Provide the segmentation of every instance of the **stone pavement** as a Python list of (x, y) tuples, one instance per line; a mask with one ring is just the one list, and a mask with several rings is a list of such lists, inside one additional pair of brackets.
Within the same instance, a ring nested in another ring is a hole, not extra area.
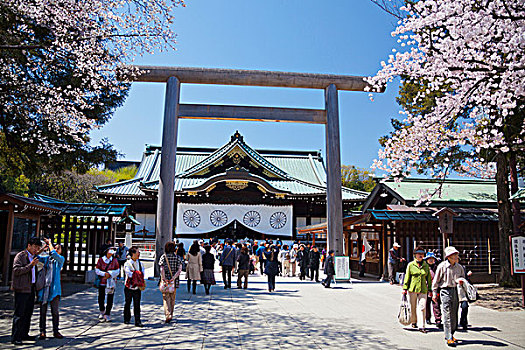
[[(66, 338), (62, 340), (50, 339), (34, 343), (30, 342), (18, 348), (35, 349), (257, 349), (446, 349), (443, 334), (431, 325), (427, 335), (408, 329), (403, 329), (396, 319), (400, 298), (401, 287), (373, 281), (356, 281), (351, 285), (347, 283), (339, 283), (329, 290), (316, 283), (300, 281), (296, 278), (277, 278), (277, 292), (268, 293), (265, 277), (250, 276), (249, 290), (224, 290), (221, 282), (212, 288), (212, 294), (206, 297), (202, 286), (198, 286), (198, 295), (188, 294), (184, 281), (178, 291), (174, 321), (167, 325), (163, 323), (162, 299), (155, 281), (149, 281), (142, 299), (142, 318), (145, 325), (142, 329), (122, 323), (123, 294), (121, 281), (115, 299), (111, 323), (99, 323), (97, 319), (96, 290), (92, 288), (65, 298), (61, 302), (61, 332)], [(499, 312), (479, 307), (471, 304), (469, 319), (472, 329), (467, 332), (458, 332), (455, 337), (462, 341), (458, 348), (473, 349), (484, 348), (525, 349), (525, 311)], [(12, 348), (9, 340), (11, 319), (1, 319), (0, 324), (0, 346), (3, 350)], [(32, 334), (38, 334), (38, 307), (33, 317)], [(48, 334), (51, 334), (51, 318), (49, 314), (48, 319)], [(222, 279), (216, 273), (217, 281)]]

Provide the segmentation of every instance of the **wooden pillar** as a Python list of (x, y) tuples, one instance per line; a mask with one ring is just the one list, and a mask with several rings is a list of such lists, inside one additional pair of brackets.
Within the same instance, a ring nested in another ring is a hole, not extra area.
[(338, 104), (338, 92), (335, 84), (330, 84), (325, 90), (325, 107), (327, 120), (326, 129), (326, 147), (327, 169), (327, 237), (328, 249), (334, 250), (336, 255), (343, 255), (343, 248), (342, 205), (341, 172), (340, 149), (339, 117)]
[[(177, 139), (178, 117), (180, 90), (180, 81), (175, 77), (171, 77), (167, 79), (166, 89), (165, 104), (162, 139), (162, 148), (160, 170), (160, 179), (158, 193), (156, 224), (156, 263), (163, 253), (165, 243), (172, 240), (174, 205), (174, 188)], [(158, 268), (155, 268), (155, 276), (159, 276)]]
[(14, 210), (13, 205), (9, 205), (8, 220), (7, 219), (6, 236), (4, 250), (3, 266), (2, 270), (2, 274), (3, 278), (2, 283), (5, 287), (8, 285), (10, 278), (10, 264), (12, 243), (14, 224)]

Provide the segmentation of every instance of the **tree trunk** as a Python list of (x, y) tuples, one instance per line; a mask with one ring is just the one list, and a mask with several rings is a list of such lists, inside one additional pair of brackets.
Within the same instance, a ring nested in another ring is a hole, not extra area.
[[(516, 156), (514, 152), (511, 152), (509, 160), (510, 184), (510, 192), (513, 196), (519, 189), (518, 180), (517, 167)], [(518, 199), (514, 199), (512, 202), (513, 222), (514, 234), (519, 235), (520, 233), (521, 218), (520, 207), (520, 203)]]
[(500, 277), (500, 285), (503, 286), (518, 286), (517, 285), (511, 274), (510, 261), (509, 236), (513, 234), (512, 212), (509, 197), (509, 187), (508, 174), (509, 176), (507, 157), (501, 152), (496, 155), (497, 169), (496, 176), (497, 190), (498, 212), (499, 246), (500, 244), (500, 264), (501, 268)]

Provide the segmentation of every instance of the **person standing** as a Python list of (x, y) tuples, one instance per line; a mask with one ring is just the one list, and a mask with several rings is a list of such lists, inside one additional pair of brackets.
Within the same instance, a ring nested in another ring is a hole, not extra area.
[(63, 337), (59, 331), (59, 302), (61, 295), (61, 271), (65, 261), (65, 259), (62, 255), (62, 246), (59, 244), (55, 244), (54, 249), (50, 239), (44, 239), (46, 245), (50, 250), (49, 255), (45, 257), (39, 256), (39, 260), (43, 263), (46, 269), (46, 280), (44, 288), (38, 292), (38, 301), (41, 303), (40, 308), (40, 317), (39, 322), (40, 332), (39, 339), (46, 339), (46, 318), (48, 306), (50, 304), (51, 308), (53, 331), (53, 336), (58, 339), (62, 339)]
[(26, 249), (18, 253), (14, 258), (12, 274), (12, 283), (11, 288), (14, 292), (14, 311), (11, 336), (11, 342), (15, 345), (23, 345), (22, 340), (28, 340), (33, 341), (37, 338), (29, 335), (30, 323), (34, 308), (36, 275), (36, 265), (39, 261), (37, 256), (42, 246), (41, 240), (36, 237), (31, 237), (28, 241)]
[(196, 240), (190, 247), (187, 257), (188, 263), (186, 273), (188, 294), (190, 291), (190, 287), (192, 283), (192, 293), (196, 294), (197, 281), (200, 281), (201, 277), (201, 272), (203, 271), (202, 262), (202, 257), (200, 251), (200, 246)]
[(265, 252), (265, 257), (267, 262), (265, 268), (264, 272), (268, 277), (268, 286), (269, 292), (275, 291), (275, 287), (276, 283), (275, 282), (276, 276), (279, 272), (278, 254), (278, 250), (276, 249), (275, 245), (271, 245), (269, 251)]
[(334, 257), (335, 253), (334, 250), (329, 250), (327, 257), (325, 261), (324, 272), (326, 274), (326, 278), (322, 283), (325, 288), (331, 288), (330, 285), (332, 280), (335, 275), (335, 270)]
[(290, 258), (291, 276), (294, 277), (295, 277), (296, 273), (296, 265), (297, 265), (296, 261), (297, 257), (297, 253), (298, 245), (296, 244), (295, 243), (290, 251)]
[(424, 249), (420, 247), (416, 247), (414, 251), (414, 260), (408, 264), (405, 275), (403, 289), (403, 294), (407, 294), (408, 291), (411, 308), (411, 322), (413, 328), (418, 328), (420, 332), (427, 333), (426, 326), (426, 305), (428, 295), (432, 296), (432, 280), (429, 267), (424, 259), (425, 255)]
[[(99, 279), (98, 286), (98, 301), (100, 314), (99, 315), (99, 319), (106, 322), (110, 322), (110, 315), (112, 307), (113, 307), (114, 291), (116, 284), (115, 280), (119, 273), (120, 269), (117, 259), (113, 257), (116, 251), (112, 248), (108, 248), (103, 256), (101, 256), (97, 262), (95, 269), (95, 272)], [(104, 303), (106, 299), (106, 306)]]
[(304, 280), (306, 278), (308, 266), (309, 259), (306, 249), (305, 251), (305, 247), (302, 243), (299, 247), (299, 250), (297, 256), (297, 260), (299, 264), (300, 270), (300, 280)]
[(179, 276), (182, 271), (182, 259), (178, 253), (177, 255), (177, 247), (174, 242), (167, 242), (164, 249), (164, 253), (160, 258), (158, 263), (160, 268), (162, 282), (166, 285), (172, 284), (172, 291), (163, 291), (163, 302), (165, 317), (165, 323), (169, 323), (172, 319), (176, 298), (176, 292), (179, 287)]
[[(433, 312), (436, 325), (439, 329), (443, 328), (441, 317), (440, 303), (439, 298), (437, 303), (433, 301), (433, 298), (427, 298), (427, 310), (426, 312), (427, 324), (431, 324), (431, 315)], [(434, 280), (436, 270), (438, 265), (436, 255), (432, 252), (428, 252), (425, 257), (426, 262), (429, 266), (432, 280)]]
[[(124, 269), (124, 265), (126, 262), (129, 249), (127, 246), (125, 246), (123, 242), (119, 242), (118, 245), (115, 256), (119, 264), (120, 269), (123, 271)], [(119, 272), (119, 276), (118, 276), (120, 279), (121, 272)]]
[(310, 276), (310, 280), (313, 281), (315, 277), (315, 282), (319, 282), (319, 273), (320, 259), (321, 255), (316, 246), (313, 246), (309, 254), (309, 260)]
[(248, 282), (248, 277), (250, 270), (250, 256), (248, 252), (248, 248), (245, 246), (241, 248), (239, 256), (237, 260), (238, 273), (237, 284), (238, 289), (241, 289), (242, 284), (242, 280), (244, 277), (244, 284), (243, 288), (247, 290)]
[(267, 244), (266, 243), (262, 243), (258, 248), (256, 251), (256, 255), (258, 259), (259, 263), (259, 268), (261, 276), (264, 272), (265, 262), (264, 258), (265, 259), (266, 246)]
[(183, 242), (179, 242), (176, 250), (176, 254), (181, 258), (182, 264), (182, 271), (186, 271), (186, 251), (184, 247), (184, 243)]
[(459, 251), (451, 245), (444, 250), (445, 260), (438, 266), (432, 286), (433, 292), (433, 299), (436, 303), (439, 296), (441, 303), (441, 308), (445, 337), (448, 346), (453, 347), (457, 346), (457, 341), (454, 337), (454, 334), (457, 329), (458, 323), (458, 315), (459, 303), (457, 289), (458, 284), (462, 283), (459, 279), (464, 277), (464, 269), (459, 263)]
[(211, 286), (216, 284), (214, 273), (215, 256), (211, 252), (212, 246), (208, 245), (204, 246), (205, 253), (202, 257), (202, 262), (203, 270), (201, 283), (204, 285), (206, 295), (209, 295)]
[(232, 271), (234, 264), (235, 252), (235, 248), (233, 248), (230, 241), (228, 240), (225, 245), (220, 257), (220, 262), (222, 269), (222, 274), (224, 286), (224, 289), (231, 288), (231, 279)]
[(388, 262), (388, 271), (390, 284), (392, 285), (397, 282), (396, 281), (396, 275), (400, 268), (400, 264), (406, 259), (400, 257), (399, 248), (402, 246), (395, 242), (392, 247), (389, 251)]
[(458, 293), (459, 303), (461, 310), (461, 314), (459, 324), (465, 331), (468, 329), (468, 317), (469, 301), (467, 289), (467, 285), (470, 284), (470, 276), (472, 275), (472, 271), (467, 272), (464, 265), (464, 271), (466, 278), (463, 280), (460, 279), (460, 281), (464, 282), (458, 285)]
[(144, 274), (145, 272), (143, 264), (139, 261), (140, 253), (137, 247), (132, 247), (129, 250), (130, 259), (128, 259), (124, 265), (125, 279), (124, 296), (125, 294), (124, 315), (124, 323), (129, 325), (131, 318), (131, 311), (130, 313), (131, 302), (133, 301), (134, 318), (135, 326), (139, 327), (143, 327), (141, 320), (140, 299), (141, 301), (141, 288), (145, 288)]

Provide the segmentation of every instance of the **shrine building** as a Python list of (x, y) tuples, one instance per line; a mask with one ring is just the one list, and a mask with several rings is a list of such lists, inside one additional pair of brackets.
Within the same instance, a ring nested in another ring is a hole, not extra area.
[[(173, 231), (176, 238), (265, 238), (269, 237), (290, 240), (297, 238), (297, 227), (320, 223), (326, 220), (326, 171), (321, 152), (315, 151), (255, 150), (246, 143), (240, 133), (236, 132), (226, 144), (219, 148), (178, 147), (176, 157), (176, 173), (174, 190), (175, 220)], [(137, 222), (134, 238), (155, 239), (155, 232), (161, 153), (161, 147), (147, 145), (134, 179), (96, 187), (97, 196), (109, 202), (131, 204), (131, 210)], [(367, 199), (368, 193), (342, 187), (343, 214), (353, 211)], [(326, 243), (326, 237), (318, 237), (316, 241), (320, 244)]]

